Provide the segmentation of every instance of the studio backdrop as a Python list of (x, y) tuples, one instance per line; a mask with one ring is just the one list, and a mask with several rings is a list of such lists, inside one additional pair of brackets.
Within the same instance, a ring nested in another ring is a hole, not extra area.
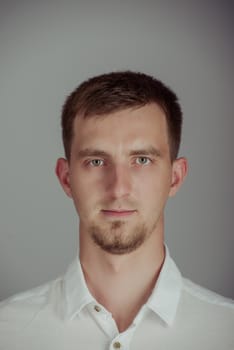
[(62, 274), (77, 252), (78, 230), (78, 219), (72, 203), (64, 194), (54, 174), (56, 159), (63, 155), (60, 127), (60, 112), (66, 96), (85, 79), (94, 75), (111, 71), (131, 69), (153, 75), (171, 87), (178, 95), (183, 108), (184, 118), (183, 138), (180, 154), (187, 157), (189, 162), (189, 175), (179, 193), (169, 201), (166, 213), (166, 241), (172, 256), (185, 276), (200, 284), (226, 296), (234, 298), (233, 265), (233, 200), (234, 196), (233, 175), (233, 132), (234, 128), (233, 107), (233, 64), (234, 60), (233, 37), (233, 1), (184, 1), (155, 0), (103, 1), (35, 1), (13, 0), (1, 1), (0, 8), (0, 168), (0, 299), (46, 282)]

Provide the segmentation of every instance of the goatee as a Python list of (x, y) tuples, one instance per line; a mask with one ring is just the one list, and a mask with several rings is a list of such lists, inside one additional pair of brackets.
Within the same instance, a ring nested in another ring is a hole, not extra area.
[(111, 254), (119, 255), (131, 253), (141, 246), (144, 242), (150, 235), (154, 228), (154, 226), (151, 230), (147, 228), (145, 224), (140, 224), (133, 228), (129, 229), (126, 224), (126, 222), (118, 220), (111, 223), (109, 227), (104, 228), (96, 224), (90, 225), (89, 232), (95, 244), (105, 251)]

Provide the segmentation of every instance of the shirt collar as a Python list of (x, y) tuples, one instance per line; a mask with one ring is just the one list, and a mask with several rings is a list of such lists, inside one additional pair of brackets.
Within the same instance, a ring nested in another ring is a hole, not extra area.
[(79, 258), (78, 259), (78, 255), (75, 260), (69, 267), (64, 277), (64, 286), (65, 300), (64, 315), (66, 319), (72, 319), (79, 314), (82, 309), (88, 304), (93, 302), (95, 299), (90, 293), (86, 284), (81, 266)]
[[(167, 247), (165, 247), (165, 259), (158, 279), (152, 293), (145, 306), (149, 308), (161, 318), (166, 324), (171, 325), (174, 320), (181, 292), (182, 284), (182, 278), (180, 273), (174, 262), (171, 258)], [(64, 293), (65, 300), (64, 315), (66, 319), (72, 319), (77, 315), (78, 315), (83, 308), (90, 303), (95, 302), (94, 298), (90, 293), (86, 284), (80, 262), (78, 256), (73, 263), (69, 267), (64, 277)]]
[(182, 285), (182, 277), (180, 272), (174, 262), (170, 256), (167, 246), (165, 246), (165, 259), (161, 271), (151, 295), (146, 304), (146, 305), (170, 326), (173, 322), (175, 318), (176, 312), (180, 297), (181, 293)]

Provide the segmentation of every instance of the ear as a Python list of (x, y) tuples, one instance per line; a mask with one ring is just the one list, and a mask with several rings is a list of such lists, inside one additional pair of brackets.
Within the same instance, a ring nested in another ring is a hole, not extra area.
[(67, 160), (63, 158), (59, 158), (57, 161), (55, 169), (55, 172), (64, 191), (67, 195), (68, 196), (72, 198), (72, 194), (70, 184), (70, 179), (69, 164)]
[(188, 171), (188, 163), (186, 158), (182, 157), (175, 160), (172, 165), (172, 177), (171, 186), (169, 194), (170, 197), (174, 196), (177, 192), (182, 184), (183, 183)]

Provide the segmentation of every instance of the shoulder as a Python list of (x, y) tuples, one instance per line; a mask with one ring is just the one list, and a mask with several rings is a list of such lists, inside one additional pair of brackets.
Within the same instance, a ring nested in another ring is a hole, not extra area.
[(226, 298), (191, 281), (187, 279), (183, 279), (183, 285), (180, 302), (181, 307), (180, 310), (183, 317), (190, 320), (192, 324), (197, 325), (196, 327), (203, 328), (207, 330), (210, 329), (213, 333), (221, 329), (223, 329), (222, 333), (227, 335), (225, 336), (230, 336), (232, 333), (231, 329), (234, 323), (234, 301), (228, 298)]
[(188, 279), (184, 278), (183, 279), (183, 288), (184, 292), (191, 296), (193, 298), (198, 300), (198, 301), (206, 303), (212, 305), (220, 306), (231, 310), (234, 312), (234, 301), (231, 299), (222, 296), (214, 292), (195, 283)]
[(12, 296), (4, 301), (0, 302), (0, 332), (2, 331), (13, 330), (17, 331), (23, 328), (33, 320), (41, 311), (47, 307), (50, 301), (51, 294), (58, 293), (58, 289), (61, 283), (61, 279), (57, 279), (40, 286), (18, 294)]

